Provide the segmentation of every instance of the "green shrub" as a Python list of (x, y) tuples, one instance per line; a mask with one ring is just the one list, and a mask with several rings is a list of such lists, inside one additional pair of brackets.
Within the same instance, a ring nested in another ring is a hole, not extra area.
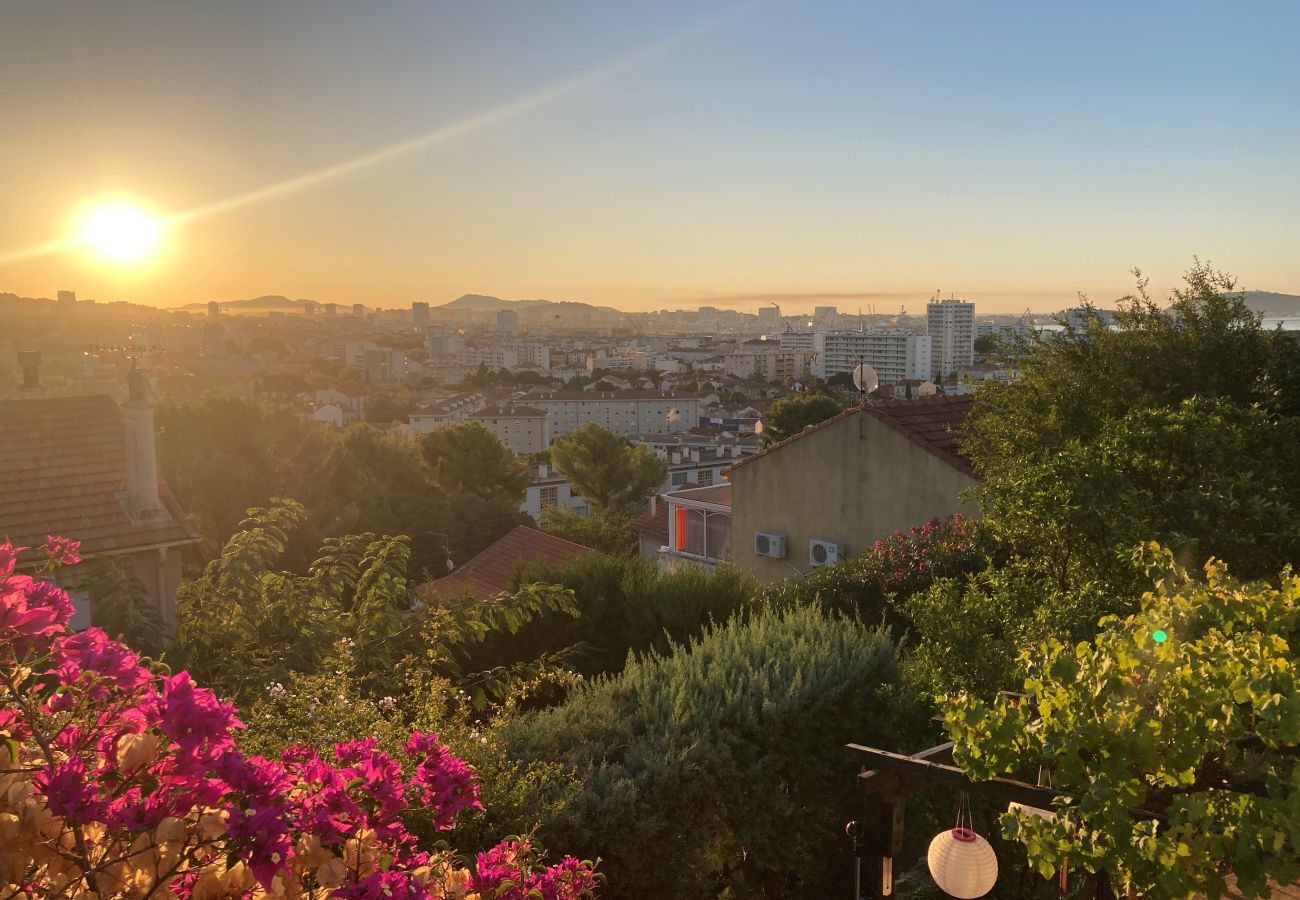
[(610, 880), (605, 896), (687, 898), (713, 896), (824, 896), (851, 876), (853, 862), (840, 828), (855, 811), (854, 768), (843, 748), (850, 740), (896, 748), (916, 742), (910, 710), (901, 715), (895, 693), (894, 649), (889, 634), (809, 606), (779, 610), (767, 606), (723, 625), (712, 626), (690, 643), (631, 659), (620, 676), (599, 678), (574, 692), (565, 704), (503, 724), (501, 735), (513, 759), (554, 764), (573, 774), (538, 792), (534, 802), (552, 816), (543, 826), (544, 840), (561, 842), (583, 856), (599, 856)]

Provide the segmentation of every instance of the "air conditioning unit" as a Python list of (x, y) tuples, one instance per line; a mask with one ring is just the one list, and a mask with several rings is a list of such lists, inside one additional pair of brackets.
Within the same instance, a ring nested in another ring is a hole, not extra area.
[(787, 554), (787, 545), (786, 536), (782, 534), (762, 532), (756, 532), (754, 542), (755, 553), (760, 556), (779, 559), (784, 558)]
[(810, 565), (817, 567), (834, 564), (846, 558), (847, 554), (845, 545), (826, 540), (812, 539), (810, 543)]

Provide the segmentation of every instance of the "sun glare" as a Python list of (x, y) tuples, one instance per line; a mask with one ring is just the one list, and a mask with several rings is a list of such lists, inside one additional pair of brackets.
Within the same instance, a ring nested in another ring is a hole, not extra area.
[(106, 259), (119, 264), (137, 263), (147, 259), (157, 246), (161, 237), (162, 222), (136, 206), (124, 202), (93, 207), (87, 211), (82, 219), (79, 238), (82, 245)]

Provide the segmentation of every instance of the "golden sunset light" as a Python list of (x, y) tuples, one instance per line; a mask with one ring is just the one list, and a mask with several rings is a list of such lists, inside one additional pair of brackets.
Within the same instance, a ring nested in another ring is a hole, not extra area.
[(118, 265), (131, 265), (148, 261), (156, 250), (162, 236), (162, 221), (138, 206), (127, 202), (115, 202), (90, 206), (81, 216), (78, 240), (80, 245), (103, 259)]

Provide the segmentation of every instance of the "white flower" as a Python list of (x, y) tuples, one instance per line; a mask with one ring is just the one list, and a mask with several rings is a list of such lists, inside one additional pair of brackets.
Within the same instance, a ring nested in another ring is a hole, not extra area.
[(268, 695), (273, 698), (283, 697), (287, 692), (284, 686), (278, 682), (273, 682), (268, 685), (267, 690)]
[(395, 698), (391, 696), (385, 696), (379, 700), (377, 704), (380, 709), (386, 712), (391, 712), (396, 706), (397, 702)]

